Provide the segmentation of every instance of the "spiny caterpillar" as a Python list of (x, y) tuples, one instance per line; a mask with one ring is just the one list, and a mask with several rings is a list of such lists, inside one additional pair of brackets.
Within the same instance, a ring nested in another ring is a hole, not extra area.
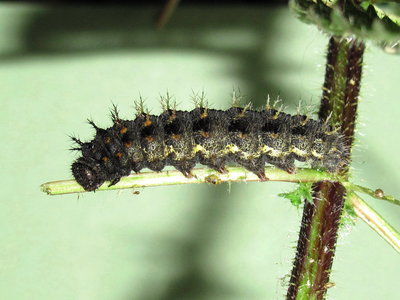
[(106, 181), (111, 181), (110, 185), (116, 184), (121, 177), (129, 175), (131, 171), (138, 172), (144, 168), (148, 168), (154, 171), (160, 171), (167, 165), (171, 165), (188, 177), (192, 177), (191, 171), (197, 162), (223, 173), (227, 172), (224, 166), (230, 162), (237, 163), (255, 174), (263, 181), (267, 180), (264, 170), (267, 162), (290, 173), (295, 173), (295, 160), (309, 162), (313, 168), (322, 168), (334, 173), (344, 164), (347, 151), (343, 136), (325, 122), (311, 119), (304, 115), (290, 115), (268, 105), (262, 110), (252, 110), (249, 105), (244, 107), (234, 106), (225, 111), (208, 108), (201, 100), (192, 111), (181, 111), (170, 105), (167, 98), (163, 113), (157, 116), (145, 111), (141, 101), (135, 120), (122, 120), (115, 105), (111, 113), (113, 126), (107, 129), (100, 129), (92, 121), (88, 122), (97, 130), (94, 139), (89, 142), (83, 142), (76, 138), (72, 138), (80, 147), (72, 149), (81, 151), (83, 155), (72, 164), (72, 173), (78, 183), (87, 191), (94, 191)]

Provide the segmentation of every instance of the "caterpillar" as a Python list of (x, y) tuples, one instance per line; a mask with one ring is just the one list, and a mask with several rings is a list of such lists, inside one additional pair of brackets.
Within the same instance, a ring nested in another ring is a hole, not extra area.
[(310, 163), (312, 168), (322, 168), (330, 172), (336, 172), (346, 163), (345, 159), (347, 151), (343, 136), (325, 122), (312, 119), (304, 115), (291, 115), (268, 105), (263, 110), (253, 110), (248, 106), (242, 107), (234, 106), (226, 110), (211, 109), (202, 104), (190, 111), (181, 111), (167, 104), (160, 115), (153, 115), (140, 108), (134, 120), (122, 120), (115, 105), (111, 113), (113, 125), (106, 129), (99, 128), (93, 121), (88, 120), (97, 132), (90, 142), (84, 142), (72, 136), (73, 141), (80, 146), (72, 149), (81, 151), (82, 155), (72, 164), (71, 169), (75, 180), (87, 191), (94, 191), (107, 181), (114, 185), (123, 177), (129, 175), (131, 171), (138, 172), (144, 168), (148, 168), (154, 171), (160, 171), (167, 165), (173, 166), (188, 178), (193, 176), (191, 172), (197, 162), (223, 173), (227, 172), (225, 167), (227, 163), (236, 163), (257, 175), (261, 181), (268, 180), (264, 171), (267, 163), (291, 173), (295, 173), (295, 160)]

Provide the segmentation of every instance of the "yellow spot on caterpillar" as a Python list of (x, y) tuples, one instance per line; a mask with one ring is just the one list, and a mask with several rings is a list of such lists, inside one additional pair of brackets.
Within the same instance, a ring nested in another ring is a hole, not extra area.
[(145, 141), (150, 142), (156, 141), (154, 140), (156, 139), (152, 136), (147, 136), (146, 138), (145, 136)]
[(121, 158), (123, 155), (123, 153), (122, 152), (119, 152), (115, 153), (115, 155), (117, 158)]
[(279, 109), (274, 115), (273, 117), (272, 115), (272, 119), (275, 120), (279, 117), (280, 113)]
[(103, 158), (102, 156), (102, 161), (105, 162), (109, 161), (109, 158), (105, 156)]
[(260, 151), (258, 152), (262, 152), (260, 153), (265, 154), (273, 150), (272, 148), (267, 146), (268, 145), (262, 145), (264, 146), (260, 147)]
[(180, 140), (182, 136), (179, 134), (172, 134), (171, 137), (173, 140)]
[(307, 116), (304, 121), (301, 122), (300, 125), (303, 126), (307, 124), (309, 120), (308, 116)]
[(200, 134), (205, 138), (209, 138), (210, 135), (209, 132), (204, 131), (200, 131)]
[(132, 146), (134, 144), (131, 142), (125, 142), (124, 145), (124, 147), (128, 148)]
[(282, 157), (287, 155), (288, 154), (279, 150), (273, 150), (269, 152), (268, 155), (272, 157)]
[(204, 118), (208, 117), (208, 113), (206, 109), (201, 113), (200, 118), (200, 119), (204, 119)]
[(279, 137), (279, 134), (277, 133), (271, 133), (270, 136), (271, 137), (275, 139)]
[(147, 114), (146, 119), (146, 120), (143, 125), (146, 127), (150, 126), (152, 123), (152, 121), (151, 121), (149, 116)]
[(235, 119), (239, 119), (244, 117), (246, 112), (246, 108), (242, 108), (244, 109), (240, 109), (242, 110), (240, 111)]
[(164, 154), (166, 158), (172, 154), (174, 154), (175, 155), (171, 158), (175, 161), (179, 162), (182, 160), (189, 160), (193, 159), (196, 155), (196, 153), (192, 151), (191, 153), (188, 153), (177, 150), (176, 151), (172, 145), (168, 145), (170, 146), (165, 147)]
[(272, 157), (281, 157), (286, 155), (288, 154), (279, 150), (274, 149), (266, 145), (265, 145), (261, 147), (260, 152), (261, 153), (266, 154)]
[(321, 159), (323, 158), (323, 154), (318, 153), (316, 150), (312, 150), (311, 154), (316, 158)]
[(203, 153), (208, 154), (208, 151), (202, 146), (198, 144), (197, 144), (193, 147), (192, 152), (193, 156), (194, 155), (198, 152), (202, 152)]
[(338, 150), (334, 145), (329, 151), (329, 153), (336, 152), (338, 152)]
[(324, 133), (327, 135), (332, 135), (337, 133), (337, 130), (331, 130), (333, 131), (328, 131)]
[(120, 129), (120, 134), (125, 134), (128, 130), (128, 128), (126, 127), (124, 127)]
[(111, 142), (111, 138), (109, 137), (105, 137), (104, 139), (104, 143), (108, 144), (109, 143)]
[(171, 145), (170, 147), (166, 146), (167, 147), (164, 147), (163, 155), (164, 159), (168, 157), (173, 151), (175, 151), (173, 147)]
[(233, 154), (238, 153), (241, 158), (244, 159), (253, 159), (259, 157), (261, 154), (262, 153), (252, 154), (240, 150), (239, 147), (233, 144), (228, 144), (221, 152), (220, 150), (221, 155)]
[(307, 157), (308, 155), (307, 151), (302, 150), (296, 147), (292, 147), (290, 150), (290, 152), (291, 152), (301, 157)]
[(171, 122), (175, 120), (176, 118), (176, 112), (177, 111), (173, 110), (171, 115), (170, 115), (168, 120)]
[(229, 144), (225, 146), (224, 150), (220, 151), (224, 154), (227, 154), (239, 152), (240, 150), (236, 145), (232, 144)]
[(174, 148), (172, 147), (174, 146), (168, 145), (164, 148), (164, 155), (169, 156), (170, 154), (174, 154), (176, 153)]

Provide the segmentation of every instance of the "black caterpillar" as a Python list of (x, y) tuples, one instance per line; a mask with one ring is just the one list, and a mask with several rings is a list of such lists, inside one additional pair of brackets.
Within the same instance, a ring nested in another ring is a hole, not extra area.
[(145, 167), (159, 172), (167, 165), (171, 165), (188, 177), (192, 177), (191, 171), (198, 162), (222, 173), (226, 172), (225, 165), (229, 162), (237, 163), (258, 176), (262, 181), (267, 180), (264, 172), (265, 164), (269, 163), (290, 173), (295, 173), (294, 161), (309, 161), (313, 168), (323, 168), (331, 172), (336, 172), (346, 163), (345, 159), (347, 151), (343, 136), (324, 122), (311, 119), (303, 115), (290, 115), (270, 107), (259, 111), (253, 110), (248, 107), (233, 107), (225, 111), (210, 109), (201, 105), (191, 111), (181, 111), (167, 107), (160, 116), (152, 115), (141, 109), (135, 120), (120, 120), (116, 106), (112, 112), (113, 127), (102, 129), (96, 126), (92, 120), (88, 122), (97, 130), (94, 139), (89, 142), (82, 142), (76, 138), (72, 138), (80, 147), (72, 149), (82, 151), (82, 156), (72, 164), (72, 173), (78, 183), (87, 191), (94, 191), (106, 181), (111, 181), (110, 185), (116, 184), (121, 177), (129, 175), (133, 171), (138, 172)]

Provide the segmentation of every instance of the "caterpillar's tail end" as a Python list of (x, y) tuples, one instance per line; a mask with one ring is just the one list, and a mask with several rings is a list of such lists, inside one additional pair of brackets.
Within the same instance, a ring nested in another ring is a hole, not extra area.
[(71, 170), (76, 181), (87, 191), (94, 191), (100, 187), (105, 181), (104, 177), (100, 171), (100, 168), (96, 165), (91, 164), (87, 161), (82, 158), (80, 158), (72, 164)]

